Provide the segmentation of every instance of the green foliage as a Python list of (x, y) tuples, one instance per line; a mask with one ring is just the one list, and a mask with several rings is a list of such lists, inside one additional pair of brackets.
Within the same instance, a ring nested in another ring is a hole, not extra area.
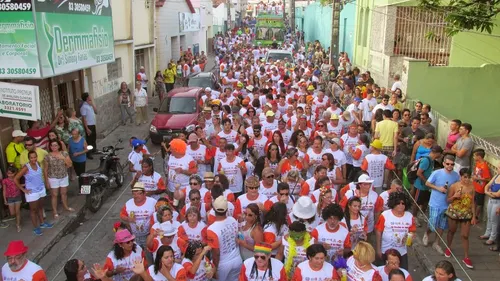
[(447, 23), (446, 31), (449, 36), (452, 36), (463, 30), (474, 30), (491, 34), (492, 30), (495, 25), (493, 22), (496, 16), (500, 11), (500, 0), (449, 0), (449, 2), (440, 0), (419, 0), (421, 8), (441, 12), (445, 12), (446, 16), (445, 19)]

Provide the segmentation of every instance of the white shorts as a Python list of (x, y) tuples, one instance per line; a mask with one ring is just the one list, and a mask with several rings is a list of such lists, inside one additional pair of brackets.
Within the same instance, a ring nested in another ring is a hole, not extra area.
[(25, 194), (26, 202), (33, 202), (38, 200), (46, 196), (46, 189), (44, 188), (43, 190), (38, 192), (34, 192), (30, 194)]
[(67, 175), (66, 177), (60, 179), (54, 178), (48, 178), (51, 188), (54, 189), (62, 187), (68, 187), (69, 183), (69, 179)]

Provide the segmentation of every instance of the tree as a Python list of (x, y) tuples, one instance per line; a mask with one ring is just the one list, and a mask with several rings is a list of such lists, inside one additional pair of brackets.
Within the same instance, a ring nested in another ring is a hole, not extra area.
[(494, 26), (494, 21), (497, 14), (500, 13), (500, 0), (448, 0), (444, 1), (440, 0), (419, 0), (419, 4), (422, 8), (445, 13), (445, 19), (447, 23), (446, 30), (448, 35), (452, 36), (463, 30), (474, 30), (491, 34)]

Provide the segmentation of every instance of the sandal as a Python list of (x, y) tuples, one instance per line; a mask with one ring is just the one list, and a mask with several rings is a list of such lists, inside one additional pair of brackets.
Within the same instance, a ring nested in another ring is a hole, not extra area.
[(495, 244), (495, 242), (491, 240), (488, 240), (483, 243), (485, 245), (491, 245)]
[(490, 251), (499, 251), (499, 248), (497, 246), (493, 246), (488, 248)]
[(22, 229), (20, 228), (22, 227), (18, 225), (17, 228), (17, 232), (20, 233)]
[(70, 207), (66, 210), (69, 212), (75, 212), (75, 209), (74, 209)]
[(485, 240), (489, 239), (489, 236), (482, 235), (477, 237), (481, 240)]
[(54, 214), (54, 219), (58, 219), (59, 218), (59, 214), (55, 213), (57, 214)]

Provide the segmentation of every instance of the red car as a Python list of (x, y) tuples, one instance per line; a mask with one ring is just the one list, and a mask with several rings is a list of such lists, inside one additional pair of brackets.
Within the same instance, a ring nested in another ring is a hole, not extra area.
[(156, 114), (151, 123), (150, 128), (150, 139), (154, 144), (158, 144), (165, 140), (167, 141), (173, 138), (183, 130), (194, 131), (198, 116), (202, 110), (198, 102), (201, 98), (203, 94), (203, 89), (198, 87), (184, 87), (171, 90), (162, 101), (159, 108), (153, 108)]

